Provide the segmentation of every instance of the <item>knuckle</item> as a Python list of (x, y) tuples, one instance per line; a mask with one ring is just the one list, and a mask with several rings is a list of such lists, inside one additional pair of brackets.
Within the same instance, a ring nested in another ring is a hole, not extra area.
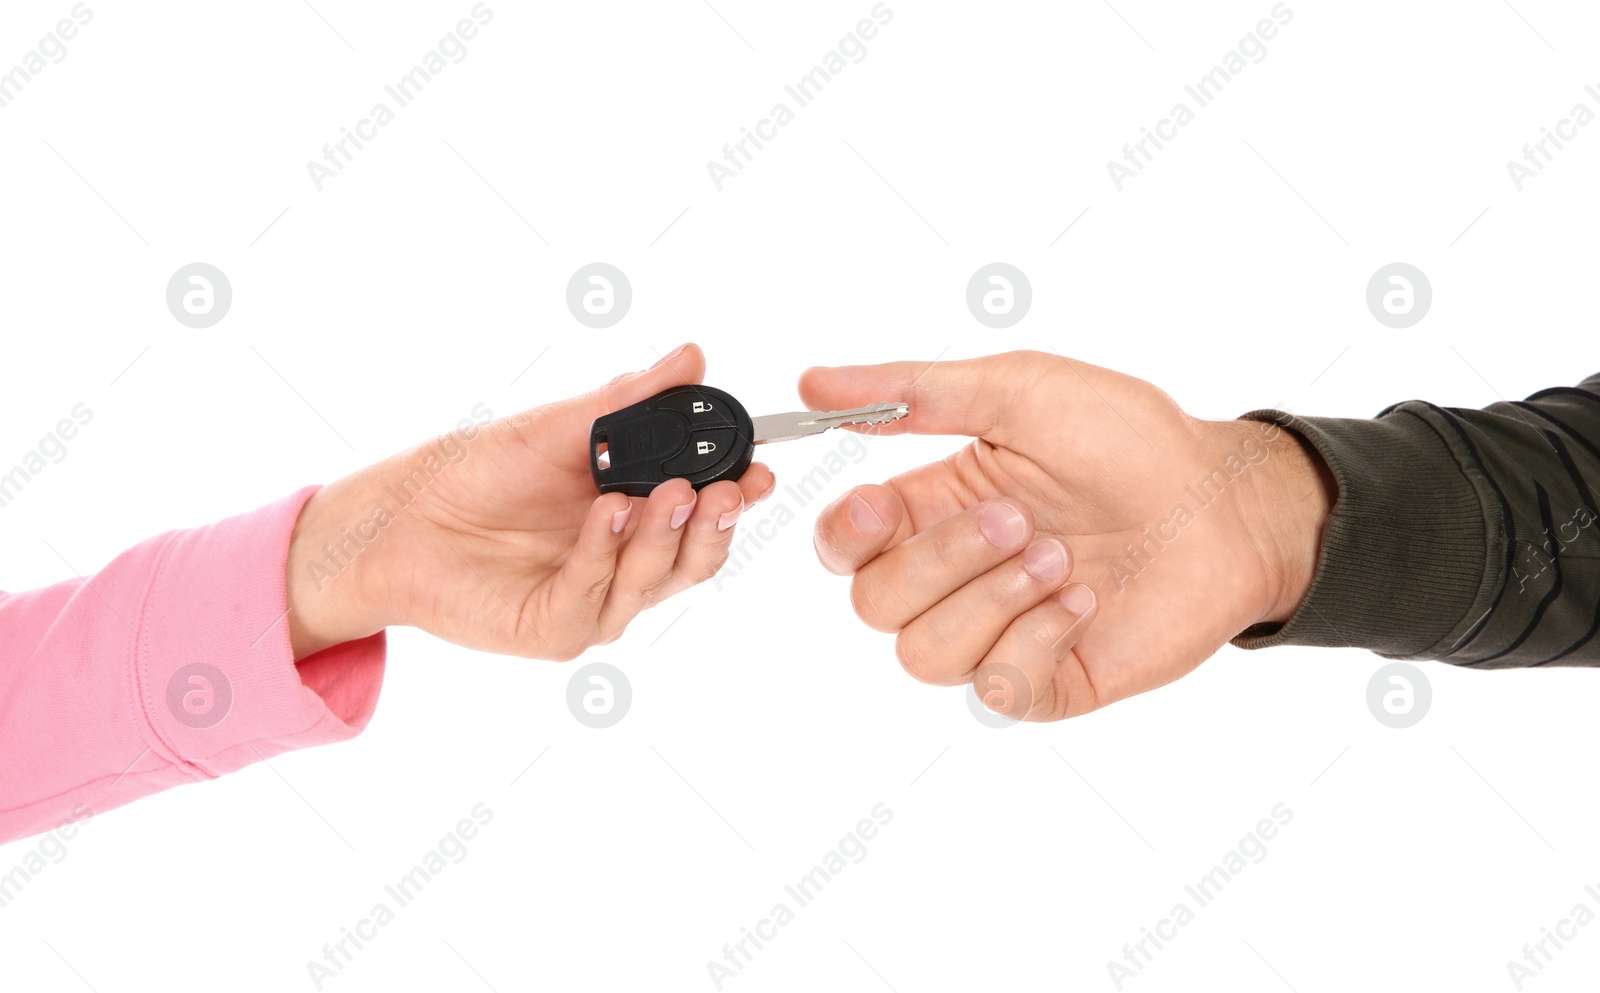
[(1032, 687), (1024, 673), (1016, 667), (1007, 663), (990, 663), (980, 668), (973, 681), (974, 690), (985, 707), (996, 713), (1019, 720), (1032, 711), (1034, 699)]
[(1026, 585), (1030, 577), (1023, 571), (1019, 582), (1015, 582), (1008, 580), (995, 580), (991, 578), (983, 583), (985, 599), (991, 606), (999, 608), (1011, 608), (1015, 605), (1020, 592)]
[(903, 633), (896, 640), (895, 646), (896, 656), (903, 669), (913, 678), (922, 683), (937, 684), (935, 659), (931, 655), (925, 642), (914, 635)]
[(611, 577), (608, 576), (602, 579), (594, 581), (585, 587), (580, 594), (585, 604), (589, 606), (593, 606), (604, 602), (611, 586)]
[(849, 592), (850, 603), (855, 614), (863, 621), (871, 626), (875, 613), (875, 609), (870, 592), (866, 588), (866, 581), (863, 576), (859, 575), (851, 581)]
[(928, 545), (929, 556), (932, 560), (929, 564), (932, 572), (949, 573), (957, 571), (962, 568), (964, 558), (968, 552), (968, 547), (962, 537), (950, 531), (942, 530), (934, 532)]
[(645, 605), (653, 605), (663, 598), (663, 594), (666, 588), (669, 577), (664, 576), (654, 581), (643, 584), (635, 592), (635, 599)]
[(1014, 622), (1016, 635), (1023, 647), (1031, 652), (1046, 652), (1052, 650), (1057, 640), (1066, 629), (1067, 624), (1058, 624), (1039, 612), (1032, 612), (1022, 616)]
[(691, 584), (698, 585), (709, 581), (715, 577), (727, 560), (727, 550), (722, 550), (717, 554), (692, 560), (686, 568), (686, 573)]
[(873, 588), (882, 581), (870, 572), (863, 572), (858, 574), (851, 583), (850, 596), (852, 607), (857, 616), (869, 627), (876, 631), (891, 632), (898, 628), (892, 624), (878, 605)]

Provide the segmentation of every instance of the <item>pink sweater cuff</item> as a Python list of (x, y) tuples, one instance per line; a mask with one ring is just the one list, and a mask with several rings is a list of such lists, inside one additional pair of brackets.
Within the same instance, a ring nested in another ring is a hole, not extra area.
[(387, 648), (384, 633), (333, 647), (295, 664), (285, 614), (285, 573), (290, 535), (301, 508), (318, 487), (307, 487), (266, 507), (204, 527), (167, 533), (135, 546), (94, 576), (20, 594), (0, 594), (0, 736), (7, 744), (0, 758), (0, 842), (45, 831), (182, 783), (209, 779), (290, 750), (350, 739), (366, 726), (377, 703)]

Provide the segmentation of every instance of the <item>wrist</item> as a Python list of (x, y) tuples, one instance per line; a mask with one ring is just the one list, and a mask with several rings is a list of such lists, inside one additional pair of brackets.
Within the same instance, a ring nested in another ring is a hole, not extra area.
[(1323, 529), (1338, 493), (1336, 481), (1321, 455), (1303, 437), (1276, 421), (1239, 420), (1226, 423), (1231, 434), (1243, 434), (1242, 447), (1253, 446), (1261, 454), (1259, 464), (1244, 476), (1247, 485), (1241, 487), (1239, 507), (1246, 533), (1265, 561), (1267, 573), (1266, 594), (1260, 606), (1258, 624), (1280, 624), (1288, 621), (1308, 593), (1319, 564)]
[(381, 555), (368, 536), (373, 501), (367, 491), (368, 469), (337, 481), (315, 492), (302, 508), (291, 535), (286, 572), (286, 607), (292, 647), (297, 661), (331, 646), (373, 635), (391, 623), (383, 608), (387, 598), (383, 591)]

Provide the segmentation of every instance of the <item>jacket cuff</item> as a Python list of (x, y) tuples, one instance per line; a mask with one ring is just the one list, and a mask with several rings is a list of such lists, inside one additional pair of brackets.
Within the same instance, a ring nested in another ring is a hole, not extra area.
[(1298, 433), (1318, 451), (1337, 482), (1338, 494), (1323, 530), (1318, 565), (1308, 593), (1286, 623), (1255, 625), (1235, 637), (1231, 643), (1248, 650), (1281, 645), (1350, 646), (1401, 659), (1449, 655), (1447, 637), (1466, 619), (1485, 613), (1494, 597), (1487, 571), (1495, 548), (1503, 558), (1506, 541), (1501, 517), (1486, 513), (1484, 481), (1460, 463), (1431, 425), (1402, 406), (1375, 419), (1302, 418), (1274, 410), (1256, 410), (1241, 416), (1245, 419), (1272, 421)]
[(286, 613), (286, 567), (290, 537), (302, 506), (319, 487), (310, 486), (255, 511), (171, 536), (161, 551), (137, 627), (134, 680), (144, 719), (172, 768), (152, 771), (160, 778), (209, 779), (290, 750), (346, 740), (363, 730), (375, 710), (384, 671), (386, 640), (384, 632), (333, 647), (295, 663)]

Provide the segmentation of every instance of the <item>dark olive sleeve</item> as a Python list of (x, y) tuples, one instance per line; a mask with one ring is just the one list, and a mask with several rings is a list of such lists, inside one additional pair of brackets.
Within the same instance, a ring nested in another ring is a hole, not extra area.
[(1499, 402), (1481, 410), (1446, 408), (1416, 400), (1394, 405), (1372, 419), (1304, 418), (1269, 410), (1252, 411), (1245, 419), (1272, 420), (1298, 433), (1323, 457), (1337, 484), (1338, 496), (1325, 525), (1318, 565), (1309, 592), (1287, 622), (1249, 628), (1233, 640), (1245, 649), (1284, 645), (1354, 646), (1397, 658), (1424, 658), (1483, 668), (1600, 664), (1600, 374), (1577, 386), (1544, 390), (1520, 402)]

